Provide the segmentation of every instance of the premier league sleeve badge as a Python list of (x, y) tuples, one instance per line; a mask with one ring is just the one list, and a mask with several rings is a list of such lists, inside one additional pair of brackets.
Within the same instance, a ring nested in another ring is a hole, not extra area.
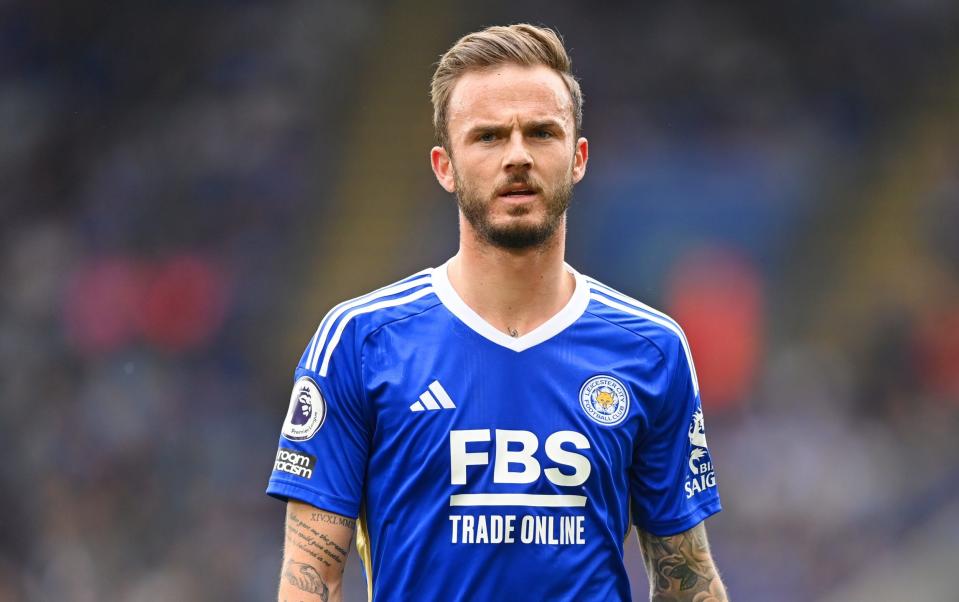
[(290, 406), (281, 434), (287, 439), (293, 441), (305, 441), (311, 439), (322, 426), (326, 417), (326, 403), (317, 384), (309, 376), (303, 376), (296, 381), (291, 395)]

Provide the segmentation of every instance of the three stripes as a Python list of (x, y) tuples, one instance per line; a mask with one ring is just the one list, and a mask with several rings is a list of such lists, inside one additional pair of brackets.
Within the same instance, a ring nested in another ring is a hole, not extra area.
[(428, 390), (420, 395), (419, 400), (410, 405), (410, 410), (414, 412), (420, 412), (427, 410), (453, 409), (456, 407), (449, 395), (438, 381), (434, 380), (428, 387)]
[[(647, 319), (668, 329), (678, 337), (681, 343), (686, 357), (695, 394), (699, 395), (699, 384), (689, 344), (684, 332), (678, 324), (666, 314), (655, 309), (633, 298), (627, 296), (587, 276), (586, 280), (589, 284), (591, 289), (591, 298), (610, 307), (631, 315)], [(622, 302), (613, 301), (616, 299)]]
[[(410, 276), (406, 279), (357, 298), (343, 302), (332, 309), (321, 322), (311, 342), (306, 368), (317, 373), (322, 377), (327, 377), (330, 359), (349, 321), (355, 316), (412, 302), (427, 295), (433, 291), (432, 286), (427, 286), (402, 297), (384, 300), (367, 305), (369, 303), (431, 283), (430, 268)], [(322, 355), (322, 364), (319, 363)], [(332, 330), (332, 336), (328, 339)]]
[[(305, 367), (323, 377), (327, 376), (332, 355), (349, 321), (358, 315), (413, 302), (433, 292), (431, 281), (432, 268), (427, 268), (405, 279), (354, 299), (346, 301), (334, 307), (322, 320), (311, 342)], [(627, 296), (587, 276), (586, 280), (591, 290), (591, 299), (628, 314), (647, 319), (668, 329), (679, 337), (689, 366), (691, 378), (695, 393), (699, 394), (699, 385), (688, 341), (680, 326), (667, 315), (637, 300)], [(417, 401), (409, 407), (413, 411), (455, 408), (445, 391), (440, 395), (434, 390), (433, 385), (443, 390), (435, 380), (430, 386), (430, 391), (424, 392)], [(387, 298), (413, 289), (417, 289), (401, 297)]]

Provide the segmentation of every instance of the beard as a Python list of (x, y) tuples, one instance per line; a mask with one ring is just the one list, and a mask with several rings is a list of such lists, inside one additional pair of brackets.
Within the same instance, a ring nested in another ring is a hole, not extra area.
[[(496, 195), (495, 191), (487, 199), (473, 186), (455, 175), (456, 191), (459, 209), (468, 222), (484, 241), (495, 247), (508, 250), (525, 250), (544, 246), (552, 237), (562, 224), (572, 196), (572, 174), (571, 169), (559, 186), (551, 190), (546, 189), (526, 173), (514, 173), (509, 176), (504, 185), (518, 184), (536, 191), (541, 195), (545, 205), (545, 216), (537, 223), (528, 223), (521, 220), (510, 220), (510, 223), (503, 225), (494, 224), (491, 219), (490, 210)], [(508, 213), (512, 217), (521, 217), (530, 213), (530, 208), (526, 206), (511, 206)]]

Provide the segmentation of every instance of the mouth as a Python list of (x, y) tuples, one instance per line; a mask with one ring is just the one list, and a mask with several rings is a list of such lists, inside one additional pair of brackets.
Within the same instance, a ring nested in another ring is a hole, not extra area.
[(533, 199), (537, 194), (537, 190), (532, 187), (512, 186), (499, 192), (498, 196), (512, 202), (520, 202)]

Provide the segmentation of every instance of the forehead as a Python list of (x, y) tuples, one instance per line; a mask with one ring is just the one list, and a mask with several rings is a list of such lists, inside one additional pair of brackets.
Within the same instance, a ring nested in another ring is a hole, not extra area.
[(573, 118), (571, 96), (561, 76), (555, 71), (543, 65), (527, 66), (504, 64), (488, 68), (471, 70), (465, 73), (457, 80), (450, 96), (448, 110), (448, 123), (451, 133), (479, 122), (501, 123), (518, 119), (553, 119), (571, 126)]

